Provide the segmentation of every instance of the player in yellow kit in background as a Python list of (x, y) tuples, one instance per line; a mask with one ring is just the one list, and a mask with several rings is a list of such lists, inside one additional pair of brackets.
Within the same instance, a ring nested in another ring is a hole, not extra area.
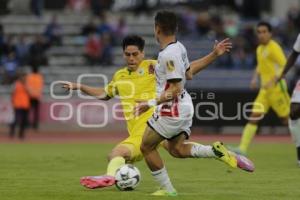
[(284, 125), (288, 125), (288, 122), (290, 110), (289, 103), (290, 105), (290, 98), (287, 89), (286, 81), (282, 79), (276, 83), (277, 78), (281, 75), (283, 70), (286, 63), (286, 58), (282, 49), (279, 44), (272, 39), (272, 27), (269, 23), (265, 22), (260, 22), (257, 26), (257, 34), (260, 44), (257, 49), (257, 60), (258, 64), (253, 76), (250, 87), (254, 90), (257, 86), (257, 77), (260, 76), (260, 88), (258, 96), (257, 96), (252, 109), (252, 113), (248, 122), (244, 129), (239, 147), (236, 149), (231, 149), (237, 153), (246, 154), (249, 146), (253, 138), (257, 131), (259, 122), (263, 117), (269, 110), (271, 108), (273, 109)]
[[(81, 184), (86, 187), (91, 189), (105, 187), (113, 185), (115, 182), (114, 176), (117, 169), (126, 163), (131, 163), (142, 160), (143, 158), (140, 148), (143, 134), (147, 126), (147, 121), (153, 113), (153, 109), (149, 110), (138, 117), (134, 116), (133, 110), (137, 100), (148, 100), (156, 97), (156, 80), (154, 72), (154, 68), (156, 64), (156, 60), (144, 60), (144, 48), (145, 42), (140, 36), (132, 35), (123, 39), (123, 56), (128, 66), (122, 68), (115, 73), (111, 82), (104, 88), (96, 88), (76, 83), (62, 82), (64, 88), (71, 90), (79, 90), (100, 100), (108, 100), (112, 98), (117, 94), (120, 98), (127, 126), (129, 137), (117, 145), (111, 152), (108, 157), (109, 163), (108, 163), (106, 175), (102, 176), (89, 176), (81, 178)], [(233, 45), (227, 39), (215, 44), (214, 49), (210, 54), (200, 59), (191, 62), (190, 69), (192, 73), (187, 73), (187, 79), (191, 79), (193, 74), (197, 73), (206, 67), (218, 57), (222, 55), (226, 52), (229, 52)], [(167, 144), (163, 146), (167, 149)]]

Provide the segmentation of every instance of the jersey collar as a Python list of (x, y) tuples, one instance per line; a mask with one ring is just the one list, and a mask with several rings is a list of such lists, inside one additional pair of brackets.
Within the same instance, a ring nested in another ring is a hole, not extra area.
[(173, 44), (177, 43), (177, 38), (175, 41), (168, 44), (165, 48), (161, 49), (160, 48), (160, 52), (164, 50), (169, 46)]

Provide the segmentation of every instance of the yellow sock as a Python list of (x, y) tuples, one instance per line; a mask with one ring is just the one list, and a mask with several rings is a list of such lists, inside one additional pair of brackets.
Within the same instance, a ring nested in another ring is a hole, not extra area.
[(116, 157), (111, 160), (110, 161), (107, 167), (107, 175), (111, 176), (115, 176), (115, 174), (117, 170), (118, 169), (123, 165), (125, 164), (125, 159), (123, 157), (119, 156), (120, 157)]
[(258, 128), (258, 126), (254, 124), (248, 123), (245, 127), (243, 132), (241, 140), (240, 145), (239, 147), (242, 152), (246, 153), (249, 146), (254, 136), (255, 135)]

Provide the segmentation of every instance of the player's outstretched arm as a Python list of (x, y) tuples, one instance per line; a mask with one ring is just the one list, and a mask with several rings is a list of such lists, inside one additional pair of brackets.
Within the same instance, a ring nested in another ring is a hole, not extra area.
[(216, 59), (232, 49), (232, 43), (231, 43), (229, 38), (227, 38), (220, 42), (217, 42), (216, 40), (213, 51), (204, 57), (196, 60), (192, 61), (190, 65), (190, 69), (186, 72), (186, 78), (190, 81), (193, 77), (195, 75), (204, 69), (210, 64), (216, 60)]
[(68, 90), (79, 90), (84, 93), (90, 96), (92, 96), (100, 100), (109, 100), (110, 98), (106, 93), (104, 89), (105, 88), (92, 87), (85, 85), (82, 84), (69, 82), (65, 81), (61, 81), (62, 87)]

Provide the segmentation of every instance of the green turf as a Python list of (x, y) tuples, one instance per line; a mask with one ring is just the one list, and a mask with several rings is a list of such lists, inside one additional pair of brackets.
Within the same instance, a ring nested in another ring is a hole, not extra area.
[[(97, 175), (103, 173), (106, 167), (106, 155), (112, 146), (107, 144), (0, 144), (0, 200), (32, 200), (36, 199), (43, 200), (75, 200), (92, 199), (103, 200), (101, 199), (117, 200), (128, 199), (132, 200), (155, 199), (170, 199), (170, 197), (160, 198), (149, 196), (149, 193), (155, 190), (156, 184), (152, 179), (143, 161), (135, 165), (141, 170), (142, 176), (142, 181), (139, 187), (135, 191), (127, 192), (120, 192), (114, 187), (102, 190), (88, 190), (80, 186), (79, 181), (79, 177), (86, 175)], [(295, 163), (295, 154), (293, 145), (283, 144), (258, 144), (252, 147), (250, 156), (254, 161), (256, 165), (256, 172), (252, 174), (236, 170), (230, 173), (226, 170), (228, 169), (223, 163), (214, 160), (196, 159), (185, 159), (187, 160), (173, 159), (164, 152), (163, 156), (166, 160), (166, 164), (171, 178), (180, 195), (177, 199), (181, 199), (226, 200), (300, 200), (300, 170)]]

